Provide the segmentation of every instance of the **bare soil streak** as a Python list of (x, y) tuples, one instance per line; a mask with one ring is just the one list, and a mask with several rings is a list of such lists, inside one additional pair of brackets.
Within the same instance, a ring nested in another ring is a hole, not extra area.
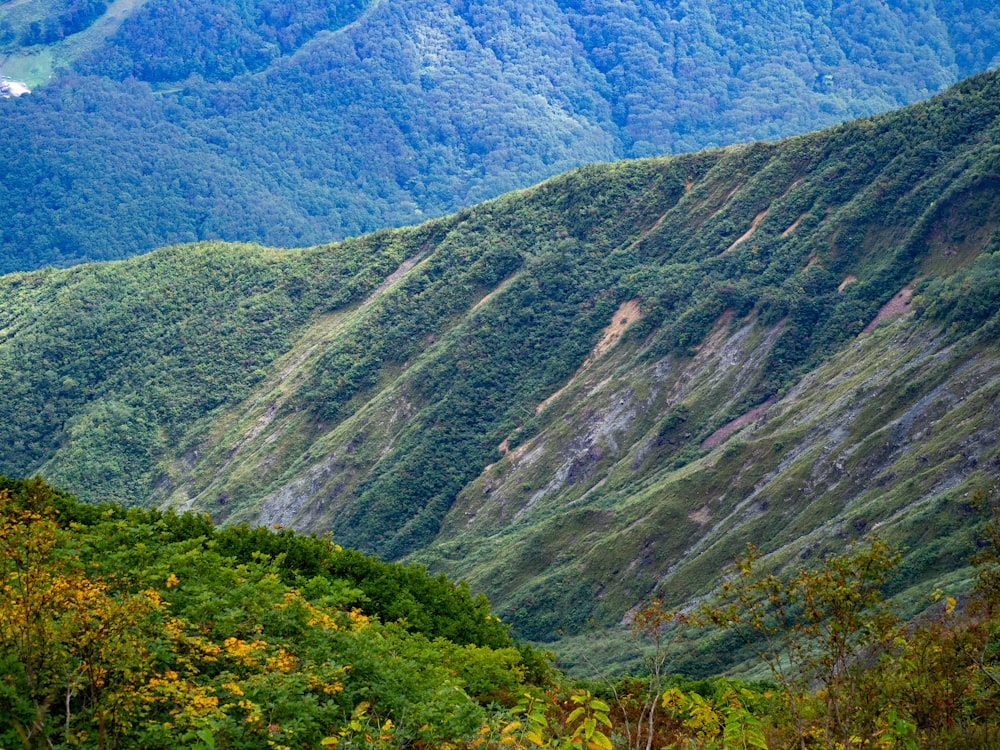
[(795, 222), (782, 232), (781, 237), (784, 238), (788, 237), (800, 224), (803, 220), (808, 214), (808, 212), (803, 212), (795, 221)]
[(857, 281), (857, 277), (853, 275), (847, 275), (838, 287), (838, 292), (843, 292), (848, 285)]
[(612, 317), (612, 322), (605, 328), (601, 339), (572, 378), (561, 388), (547, 398), (536, 407), (536, 414), (540, 414), (548, 404), (560, 395), (573, 383), (599, 358), (615, 345), (629, 325), (642, 318), (638, 300), (634, 299), (622, 304)]
[(734, 432), (749, 423), (757, 419), (764, 414), (769, 407), (774, 403), (775, 398), (773, 397), (763, 403), (757, 406), (718, 429), (701, 443), (701, 450), (713, 448), (719, 445)]
[(420, 262), (428, 254), (428, 249), (424, 248), (423, 250), (410, 258), (403, 261), (398, 268), (394, 271), (372, 292), (368, 296), (362, 303), (363, 307), (368, 305), (391, 286), (400, 278)]
[(756, 230), (761, 221), (768, 215), (770, 208), (767, 208), (761, 212), (754, 218), (748, 231), (746, 232), (728, 247), (723, 254), (724, 255), (728, 254), (745, 241), (751, 237)]
[(502, 291), (508, 287), (515, 277), (516, 276), (511, 276), (477, 302), (472, 308), (472, 310), (476, 310), (484, 305)]
[(874, 319), (863, 329), (863, 333), (869, 333), (874, 329), (876, 325), (884, 320), (890, 319), (909, 311), (913, 292), (912, 288), (906, 287), (901, 290), (881, 308)]

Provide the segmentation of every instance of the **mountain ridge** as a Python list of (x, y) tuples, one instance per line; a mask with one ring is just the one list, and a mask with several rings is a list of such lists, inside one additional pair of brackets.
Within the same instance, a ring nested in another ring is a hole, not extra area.
[[(974, 539), (964, 496), (997, 477), (1000, 463), (1000, 355), (996, 338), (1000, 305), (1000, 73), (976, 76), (923, 104), (804, 136), (677, 156), (592, 165), (422, 225), (297, 251), (212, 243), (171, 248), (127, 261), (0, 277), (0, 385), (10, 397), (3, 406), (0, 474), (43, 476), (85, 499), (160, 504), (207, 512), (219, 522), (274, 524), (334, 535), (338, 542), (389, 558), (420, 562), (482, 590), (521, 637), (571, 644), (594, 623), (609, 634), (632, 605), (654, 592), (679, 605), (706, 594), (729, 558), (752, 539), (779, 565), (822, 554), (876, 529), (903, 544), (910, 587), (959, 586)], [(911, 309), (866, 330), (903, 289), (912, 289)]]

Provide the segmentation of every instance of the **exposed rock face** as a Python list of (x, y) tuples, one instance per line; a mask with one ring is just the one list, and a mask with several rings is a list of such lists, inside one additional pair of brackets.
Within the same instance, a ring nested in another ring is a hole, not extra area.
[[(558, 611), (587, 609), (588, 616), (606, 619), (652, 589), (678, 596), (696, 596), (740, 547), (733, 539), (752, 541), (784, 560), (838, 546), (857, 534), (879, 530), (901, 540), (916, 540), (926, 534), (926, 525), (954, 513), (957, 489), (972, 486), (1000, 466), (1000, 351), (958, 353), (933, 332), (903, 317), (861, 338), (782, 397), (750, 410), (703, 441), (704, 455), (686, 464), (659, 461), (665, 443), (702, 433), (739, 400), (739, 384), (720, 387), (720, 373), (731, 370), (745, 374), (761, 364), (771, 336), (750, 337), (747, 330), (720, 326), (696, 361), (636, 368), (638, 352), (620, 351), (562, 397), (560, 412), (536, 438), (503, 457), (464, 492), (444, 525), (440, 547), (469, 550), (463, 558), (446, 555), (445, 571), (468, 578), (500, 602), (506, 616), (529, 630), (532, 623), (519, 603), (530, 597), (539, 578), (561, 582), (548, 589)], [(661, 436), (658, 429), (681, 404), (687, 405), (686, 417)], [(609, 586), (615, 592), (598, 600), (585, 593)], [(535, 629), (534, 637), (552, 638), (553, 632)], [(578, 533), (568, 537), (557, 530), (573, 527)], [(549, 557), (537, 553), (558, 544)]]

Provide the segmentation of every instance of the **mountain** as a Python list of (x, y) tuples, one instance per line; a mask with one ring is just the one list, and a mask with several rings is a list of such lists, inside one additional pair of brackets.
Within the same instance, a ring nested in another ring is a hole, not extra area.
[(538, 0), (532, 3), (431, 0), (249, 3), (226, 0), (28, 0), (0, 5), (0, 74), (29, 86), (33, 93), (0, 100), (0, 206), (0, 273), (126, 257), (172, 243), (217, 239), (300, 246), (422, 221), (527, 185), (585, 163), (668, 153), (797, 134), (915, 102), (1000, 62), (1000, 9), (988, 2), (736, 2), (621, 0)]
[(0, 277), (0, 474), (41, 476), (86, 500), (196, 509), (227, 525), (242, 522), (317, 532), (384, 558), (422, 562), (487, 594), (518, 635), (543, 642), (615, 626), (631, 606), (654, 591), (676, 606), (708, 592), (727, 561), (751, 540), (778, 566), (819, 555), (876, 530), (901, 545), (910, 597), (935, 586), (960, 587), (974, 539), (969, 493), (1000, 475), (1000, 73), (975, 76), (923, 104), (786, 140), (585, 167), (447, 217), (329, 245), (291, 251), (217, 242), (172, 247), (125, 261)]

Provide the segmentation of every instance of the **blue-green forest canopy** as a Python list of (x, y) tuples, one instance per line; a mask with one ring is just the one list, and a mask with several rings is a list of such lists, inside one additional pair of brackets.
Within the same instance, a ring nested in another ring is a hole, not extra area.
[(226, 0), (153, 0), (132, 4), (87, 0), (31, 0), (0, 5), (0, 74), (30, 83), (32, 94), (0, 101), (0, 162), (4, 176), (0, 184), (0, 272), (125, 257), (177, 242), (222, 239), (290, 246), (309, 245), (442, 215), (588, 162), (670, 153), (796, 134), (915, 102), (999, 62), (1000, 11), (990, 2), (736, 2), (620, 0), (487, 3), (437, 0), (252, 3)]

